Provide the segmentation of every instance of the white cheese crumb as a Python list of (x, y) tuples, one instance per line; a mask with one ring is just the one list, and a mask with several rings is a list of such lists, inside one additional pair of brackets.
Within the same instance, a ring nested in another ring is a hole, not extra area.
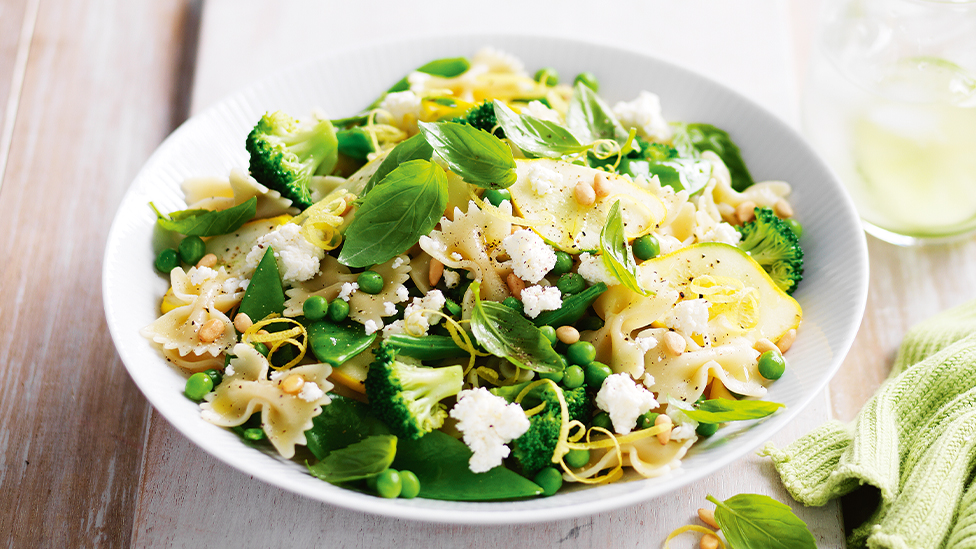
[(406, 301), (409, 297), (409, 291), (406, 286), (401, 284), (397, 289), (395, 294), (397, 298), (398, 302)]
[(270, 381), (278, 381), (282, 379), (290, 373), (288, 370), (274, 370), (270, 375)]
[(388, 301), (384, 301), (383, 304), (384, 308), (384, 312), (383, 316), (391, 316), (396, 314), (397, 310), (396, 305), (392, 302)]
[(228, 376), (232, 376), (236, 373), (233, 367), (229, 362), (228, 364), (224, 370), (224, 371), (223, 375)]
[(191, 267), (186, 273), (191, 283), (195, 286), (199, 286), (206, 282), (215, 278), (219, 273), (213, 269), (206, 267)]
[(687, 416), (682, 406), (687, 409), (692, 409), (685, 403), (681, 403), (672, 398), (668, 400), (667, 414), (671, 419), (674, 426), (671, 432), (670, 439), (676, 441), (681, 441), (686, 440), (696, 435), (696, 430), (699, 424), (697, 421), (693, 420)]
[(342, 284), (340, 291), (337, 298), (348, 302), (352, 293), (358, 290), (359, 286), (356, 282), (347, 282)]
[(460, 253), (456, 252), (452, 252), (450, 257), (456, 261), (460, 261), (463, 260), (463, 256)]
[(325, 256), (325, 250), (310, 243), (301, 235), (301, 227), (294, 223), (285, 223), (272, 231), (258, 238), (255, 245), (247, 255), (244, 261), (249, 269), (255, 269), (260, 262), (269, 246), (273, 249), (284, 282), (297, 282), (309, 280), (319, 272), (321, 259)]
[(528, 103), (527, 107), (523, 109), (522, 114), (526, 114), (542, 120), (553, 122), (558, 124), (562, 123), (558, 112), (548, 107), (540, 101), (534, 100)]
[(735, 246), (741, 240), (741, 235), (737, 229), (730, 224), (724, 221), (718, 223), (713, 229), (705, 233), (699, 240), (701, 242), (720, 242)]
[(664, 321), (667, 327), (684, 334), (690, 336), (696, 333), (702, 334), (707, 327), (709, 315), (709, 302), (703, 299), (695, 299), (679, 302), (672, 310), (670, 316), (666, 317)]
[(393, 261), (392, 265), (390, 266), (394, 269), (398, 268), (404, 264), (404, 261), (403, 256), (397, 256)]
[(247, 281), (234, 277), (227, 278), (222, 285), (222, 289), (223, 293), (228, 294), (235, 293), (243, 285), (241, 284)]
[(553, 286), (546, 287), (535, 285), (523, 289), (521, 293), (521, 298), (524, 310), (524, 314), (530, 318), (536, 318), (541, 312), (555, 310), (559, 309), (562, 305), (561, 295), (559, 289)]
[[(409, 90), (387, 94), (379, 105), (379, 109), (388, 112), (390, 117), (382, 116), (388, 122), (390, 122), (404, 130), (404, 119), (411, 114), (414, 120), (418, 120), (421, 112), (421, 99), (417, 94)], [(392, 116), (392, 120), (388, 119)]]
[(578, 274), (584, 278), (589, 284), (595, 284), (599, 282), (603, 282), (609, 286), (617, 285), (621, 283), (606, 267), (601, 256), (594, 256), (586, 252), (579, 254), (580, 263), (578, 270)]
[(461, 391), (458, 395), (458, 400), (450, 412), (450, 416), (458, 421), (456, 427), (463, 435), (463, 440), (473, 453), (469, 461), (469, 467), (472, 472), (479, 473), (486, 472), (502, 464), (502, 460), (509, 455), (510, 450), (505, 444), (519, 437), (528, 430), (530, 423), (522, 408), (517, 403), (508, 403), (504, 398), (494, 395), (484, 388), (479, 388)]
[(418, 95), (422, 95), (426, 88), (428, 81), (433, 77), (429, 74), (417, 71), (415, 71), (408, 74), (407, 79), (410, 91), (411, 91)]
[(502, 244), (505, 251), (512, 260), (512, 267), (516, 276), (528, 283), (538, 283), (553, 268), (556, 262), (556, 253), (540, 236), (533, 231), (525, 229), (521, 229), (503, 239)]
[(366, 335), (370, 335), (383, 327), (382, 322), (378, 325), (373, 319), (367, 319), (363, 325), (365, 330)]
[(314, 382), (306, 380), (297, 396), (301, 399), (307, 402), (315, 402), (322, 398), (325, 394), (319, 386)]
[(416, 336), (426, 335), (430, 326), (441, 321), (441, 316), (426, 311), (440, 312), (446, 302), (441, 290), (433, 289), (422, 298), (413, 298), (412, 302), (405, 307), (403, 319), (397, 320), (383, 328), (384, 338), (390, 335), (403, 333)]
[(537, 195), (542, 196), (549, 194), (555, 185), (560, 184), (563, 180), (563, 175), (560, 173), (537, 163), (532, 163), (525, 175), (532, 189)]
[(615, 431), (620, 434), (629, 434), (635, 427), (639, 416), (659, 405), (652, 393), (643, 387), (637, 385), (628, 374), (621, 373), (608, 376), (602, 385), (596, 397), (596, 405), (609, 414)]
[(628, 102), (617, 102), (612, 109), (613, 113), (621, 124), (627, 129), (636, 128), (643, 137), (659, 140), (666, 140), (670, 138), (671, 134), (670, 128), (667, 122), (662, 116), (661, 111), (660, 99), (656, 94), (643, 90), (634, 101)]
[(684, 247), (683, 243), (675, 237), (671, 235), (656, 235), (660, 246), (660, 255), (666, 255)]
[(655, 348), (658, 343), (657, 339), (653, 337), (648, 336), (646, 337), (639, 337), (635, 338), (634, 342), (643, 353), (647, 353), (651, 349)]
[(454, 288), (459, 284), (460, 280), (460, 275), (458, 272), (451, 270), (444, 270), (443, 275), (443, 279), (447, 288)]
[(650, 390), (656, 382), (655, 377), (646, 372), (642, 378), (642, 383), (646, 388)]

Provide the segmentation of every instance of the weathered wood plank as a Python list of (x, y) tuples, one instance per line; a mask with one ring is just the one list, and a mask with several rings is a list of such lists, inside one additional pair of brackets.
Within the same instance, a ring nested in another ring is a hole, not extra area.
[(11, 0), (0, 4), (0, 191), (2, 191), (2, 177), (7, 162), (25, 70), (35, 23), (39, 0)]

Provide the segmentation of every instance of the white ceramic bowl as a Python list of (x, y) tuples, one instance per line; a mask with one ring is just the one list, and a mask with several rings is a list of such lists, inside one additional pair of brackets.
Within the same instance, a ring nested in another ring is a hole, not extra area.
[[(633, 52), (573, 41), (536, 37), (491, 35), (412, 40), (334, 53), (312, 63), (293, 67), (229, 97), (183, 124), (152, 155), (125, 195), (110, 231), (103, 267), (104, 306), (111, 334), (128, 372), (153, 406), (184, 435), (210, 454), (253, 477), (307, 497), (356, 510), (409, 519), (475, 524), (549, 521), (600, 512), (653, 498), (709, 475), (758, 447), (788, 422), (828, 383), (849, 349), (862, 316), (867, 292), (867, 251), (855, 209), (836, 178), (797, 133), (761, 107), (725, 87), (679, 67)], [(486, 44), (519, 56), (530, 70), (552, 65), (564, 76), (592, 70), (599, 77), (601, 95), (609, 101), (629, 100), (645, 89), (659, 94), (667, 120), (707, 122), (727, 130), (738, 144), (756, 180), (785, 179), (795, 188), (791, 200), (804, 227), (805, 277), (795, 296), (804, 309), (804, 323), (789, 356), (788, 374), (771, 386), (767, 399), (785, 404), (788, 408), (762, 421), (734, 423), (691, 450), (679, 470), (667, 477), (569, 491), (553, 497), (511, 502), (452, 502), (428, 500), (388, 500), (338, 488), (309, 476), (304, 465), (245, 446), (234, 433), (202, 421), (197, 405), (182, 396), (185, 379), (137, 331), (154, 320), (169, 282), (154, 271), (153, 228), (155, 218), (147, 203), (153, 201), (163, 212), (185, 208), (178, 185), (188, 176), (226, 175), (232, 167), (247, 166), (244, 137), (266, 110), (282, 110), (302, 117), (318, 106), (334, 117), (355, 113), (407, 72), (431, 59), (470, 54)]]

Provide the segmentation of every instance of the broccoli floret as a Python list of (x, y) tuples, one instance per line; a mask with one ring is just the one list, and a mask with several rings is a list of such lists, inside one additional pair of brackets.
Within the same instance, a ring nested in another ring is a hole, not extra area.
[(437, 368), (408, 365), (395, 360), (396, 350), (384, 343), (374, 350), (375, 360), (370, 365), (365, 382), (365, 388), (371, 409), (391, 430), (395, 435), (408, 439), (419, 439), (427, 433), (442, 426), (447, 414), (445, 407), (439, 402), (448, 397), (456, 395), (461, 391), (463, 383), (463, 368), (459, 365)]
[(634, 148), (627, 154), (626, 158), (637, 160), (644, 160), (654, 162), (676, 158), (678, 157), (678, 152), (673, 146), (662, 143), (651, 143), (638, 136), (635, 136), (634, 144)]
[(803, 252), (798, 238), (787, 222), (778, 218), (771, 208), (755, 208), (755, 219), (738, 227), (742, 238), (737, 246), (747, 253), (766, 270), (777, 286), (788, 294), (792, 294), (803, 276)]
[[(552, 458), (558, 443), (562, 424), (560, 407), (558, 398), (552, 386), (547, 385), (538, 395), (547, 406), (544, 410), (530, 417), (530, 427), (523, 435), (513, 441), (511, 454), (524, 475), (531, 479), (539, 470), (553, 465)], [(567, 404), (570, 420), (578, 420), (588, 424), (590, 417), (590, 403), (584, 386), (571, 390), (561, 389)], [(532, 405), (523, 400), (523, 408), (530, 409)], [(534, 390), (531, 396), (537, 396)]]
[(250, 172), (257, 181), (291, 199), (296, 207), (303, 209), (313, 205), (308, 186), (312, 175), (330, 173), (337, 163), (337, 137), (331, 122), (324, 120), (299, 121), (279, 111), (264, 115), (248, 135), (246, 141), (246, 148), (250, 155)]
[(504, 132), (500, 127), (496, 129), (498, 122), (494, 110), (493, 102), (486, 101), (472, 108), (462, 117), (457, 117), (451, 121), (462, 124), (467, 124), (490, 133), (494, 131), (494, 135), (499, 138), (505, 138)]

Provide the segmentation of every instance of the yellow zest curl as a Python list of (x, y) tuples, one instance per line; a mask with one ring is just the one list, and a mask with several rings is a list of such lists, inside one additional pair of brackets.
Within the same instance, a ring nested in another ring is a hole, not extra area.
[(692, 531), (701, 533), (705, 535), (711, 534), (717, 538), (721, 549), (725, 549), (726, 546), (722, 540), (715, 531), (700, 525), (686, 525), (676, 529), (670, 533), (664, 542), (664, 549), (669, 549), (669, 544), (671, 540), (684, 533)]
[[(260, 321), (253, 324), (242, 335), (242, 343), (261, 343), (268, 344), (269, 352), (267, 356), (271, 368), (278, 370), (286, 370), (298, 364), (305, 356), (308, 338), (306, 329), (301, 323), (289, 318), (282, 318), (275, 314), (273, 314)], [(298, 356), (284, 365), (279, 367), (271, 363), (271, 358), (275, 351), (287, 343), (299, 349)], [(265, 334), (261, 334), (257, 332), (272, 324), (283, 324), (294, 324), (295, 326), (289, 329)], [(301, 336), (300, 340), (295, 337)]]
[(314, 204), (299, 215), (289, 221), (301, 225), (301, 235), (310, 243), (325, 250), (333, 250), (341, 244), (342, 237), (338, 229), (343, 222), (342, 213), (344, 213), (348, 205), (345, 197), (347, 191), (341, 189), (333, 191), (330, 195)]

